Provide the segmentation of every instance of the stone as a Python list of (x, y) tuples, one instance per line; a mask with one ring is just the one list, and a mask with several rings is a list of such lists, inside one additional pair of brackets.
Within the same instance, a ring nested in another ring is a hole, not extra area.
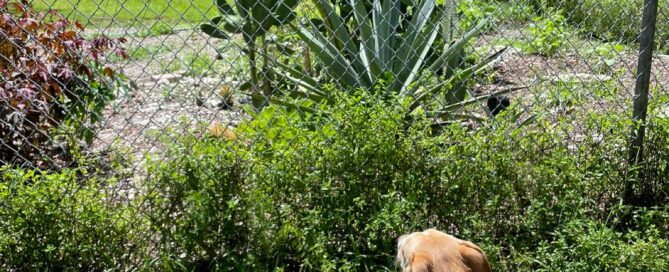
[(151, 76), (152, 81), (160, 83), (166, 82), (169, 83), (175, 83), (179, 81), (183, 76), (183, 75), (176, 73), (170, 73), (166, 74), (162, 74)]

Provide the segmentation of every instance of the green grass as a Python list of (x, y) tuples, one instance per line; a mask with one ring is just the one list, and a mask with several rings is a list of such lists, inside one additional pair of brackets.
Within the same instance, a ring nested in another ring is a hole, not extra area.
[(189, 53), (185, 58), (185, 62), (188, 66), (188, 75), (199, 76), (204, 75), (214, 67), (214, 61), (210, 58), (205, 55), (199, 55), (195, 53)]
[(41, 10), (53, 9), (61, 13), (71, 19), (75, 19), (84, 23), (93, 28), (122, 27), (141, 27), (143, 26), (150, 27), (153, 22), (159, 21), (174, 25), (199, 23), (218, 14), (213, 4), (213, 0), (172, 0), (168, 1), (160, 0), (146, 0), (142, 1), (134, 0), (129, 1), (113, 0), (37, 0), (33, 2), (36, 9)]
[(137, 35), (140, 37), (158, 36), (162, 35), (173, 34), (174, 30), (173, 26), (167, 24), (163, 22), (158, 22), (147, 28), (145, 28), (140, 31)]

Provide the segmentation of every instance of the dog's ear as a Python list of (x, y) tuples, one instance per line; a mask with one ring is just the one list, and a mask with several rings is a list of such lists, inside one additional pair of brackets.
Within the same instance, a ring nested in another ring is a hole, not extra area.
[(484, 252), (480, 248), (473, 244), (468, 242), (464, 243), (460, 244), (458, 250), (463, 260), (463, 263), (471, 269), (471, 271), (482, 272), (492, 272), (486, 256)]
[(430, 263), (429, 256), (421, 255), (417, 254), (413, 254), (412, 253), (410, 265), (411, 263), (411, 272), (432, 272), (432, 271)]

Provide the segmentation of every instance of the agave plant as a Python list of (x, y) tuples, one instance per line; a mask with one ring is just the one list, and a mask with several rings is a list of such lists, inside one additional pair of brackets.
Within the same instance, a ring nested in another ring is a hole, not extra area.
[[(328, 0), (314, 0), (323, 17), (326, 33), (319, 32), (317, 27), (310, 21), (307, 26), (290, 25), (307, 45), (323, 65), (327, 79), (333, 81), (345, 90), (363, 88), (371, 92), (382, 91), (389, 95), (403, 97), (412, 97), (413, 101), (407, 112), (415, 110), (437, 94), (446, 92), (447, 105), (430, 113), (436, 117), (457, 116), (452, 113), (468, 104), (487, 98), (488, 96), (475, 96), (459, 87), (474, 74), (483, 69), (502, 52), (499, 52), (475, 65), (456, 70), (452, 69), (453, 64), (462, 64), (464, 49), (468, 41), (477, 35), (488, 22), (484, 20), (457, 39), (452, 38), (454, 24), (450, 22), (454, 6), (447, 4), (438, 7), (435, 0), (420, 0), (412, 9), (411, 19), (407, 26), (400, 30), (400, 0), (374, 0), (371, 12), (365, 7), (364, 0), (350, 0), (354, 17), (354, 24), (346, 24)], [(311, 77), (302, 71), (284, 64), (278, 63), (279, 73), (299, 86), (293, 93), (321, 103), (332, 103), (332, 96), (323, 85), (321, 80)], [(426, 83), (425, 77), (429, 75), (436, 76), (434, 72), (444, 67), (448, 67), (441, 82)], [(438, 36), (451, 42), (442, 49), (432, 47)], [(286, 101), (274, 98), (272, 102), (292, 107), (299, 107)], [(389, 79), (390, 83), (383, 89), (375, 88), (380, 82)], [(299, 106), (304, 111), (316, 111), (303, 106)], [(465, 101), (468, 95), (474, 98)], [(428, 60), (428, 53), (433, 56)]]

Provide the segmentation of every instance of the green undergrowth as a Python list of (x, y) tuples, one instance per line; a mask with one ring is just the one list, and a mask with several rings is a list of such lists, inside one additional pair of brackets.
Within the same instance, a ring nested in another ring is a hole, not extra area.
[[(437, 135), (429, 129), (428, 119), (415, 114), (409, 127), (402, 121), (408, 101), (349, 93), (336, 99), (328, 115), (311, 115), (271, 105), (235, 129), (237, 140), (172, 133), (162, 158), (149, 161), (146, 178), (135, 182), (135, 195), (129, 200), (113, 195), (116, 182), (87, 178), (85, 182), (71, 171), (59, 173), (28, 172), (6, 168), (0, 188), (0, 227), (0, 267), (8, 269), (65, 270), (130, 267), (151, 271), (397, 271), (393, 263), (397, 238), (404, 233), (435, 227), (479, 244), (486, 252), (495, 271), (667, 271), (669, 265), (663, 253), (669, 250), (669, 209), (661, 204), (646, 208), (629, 207), (619, 204), (625, 178), (626, 139), (631, 125), (618, 115), (589, 112), (580, 125), (569, 122), (556, 124), (539, 114), (534, 121), (520, 126), (515, 118), (519, 107), (513, 107), (474, 130), (453, 123)], [(649, 161), (644, 173), (655, 173), (653, 180), (657, 203), (666, 203), (667, 184), (665, 178), (669, 129), (667, 120), (657, 116), (649, 126)], [(654, 117), (666, 102), (657, 97), (650, 112)], [(574, 144), (575, 132), (591, 135)]]
[[(539, 117), (535, 123), (518, 128), (510, 113), (501, 117), (494, 128), (486, 126), (474, 132), (457, 125), (449, 126), (442, 135), (431, 135), (425, 120), (420, 119), (407, 129), (400, 121), (403, 105), (381, 102), (373, 97), (363, 95), (344, 98), (337, 103), (338, 109), (326, 117), (300, 114), (272, 106), (255, 116), (255, 120), (237, 127), (239, 142), (214, 139), (204, 140), (187, 137), (180, 139), (169, 154), (175, 158), (150, 169), (154, 176), (147, 185), (156, 193), (147, 197), (158, 211), (173, 207), (177, 217), (156, 217), (150, 222), (160, 230), (162, 254), (154, 264), (161, 269), (180, 267), (217, 269), (268, 270), (368, 271), (392, 270), (396, 239), (401, 234), (430, 227), (446, 230), (480, 244), (486, 251), (495, 269), (501, 271), (554, 271), (566, 266), (569, 271), (607, 270), (614, 267), (620, 271), (661, 271), (669, 268), (659, 252), (651, 248), (667, 249), (667, 207), (641, 210), (618, 205), (624, 177), (624, 132), (630, 125), (613, 118), (592, 113), (579, 130), (605, 134), (599, 139), (586, 139), (575, 149), (564, 143), (576, 129), (572, 124), (556, 127)], [(650, 135), (669, 129), (657, 123)], [(581, 253), (589, 251), (599, 253), (595, 259)]]

